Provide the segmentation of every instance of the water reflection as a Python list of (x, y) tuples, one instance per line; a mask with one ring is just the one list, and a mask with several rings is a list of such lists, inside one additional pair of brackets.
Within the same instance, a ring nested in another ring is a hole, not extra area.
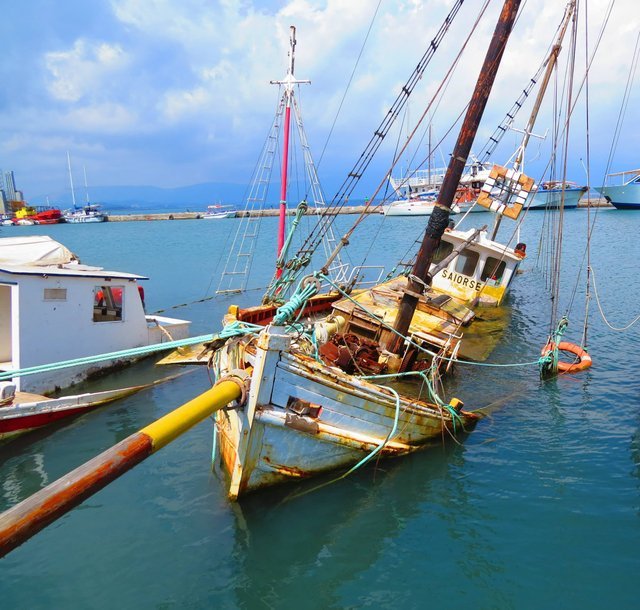
[[(169, 383), (146, 388), (134, 395), (10, 439), (0, 444), (0, 479), (3, 489), (0, 510), (4, 510), (28, 497), (43, 487), (144, 427), (165, 413), (180, 405), (185, 396), (196, 395), (208, 387), (209, 383), (204, 372), (198, 369), (190, 369), (195, 373), (173, 380)], [(129, 370), (118, 371), (113, 378), (76, 385), (73, 389), (74, 393), (80, 393), (130, 385), (143, 384), (164, 377), (173, 367), (154, 368), (154, 362), (139, 363)]]
[(501, 566), (487, 560), (485, 534), (473, 531), (469, 524), (477, 517), (464, 475), (464, 446), (450, 445), (443, 448), (432, 448), (402, 459), (383, 462), (376, 468), (365, 469), (346, 479), (318, 489), (317, 480), (304, 485), (268, 490), (248, 497), (234, 508), (236, 519), (236, 538), (234, 556), (241, 566), (242, 574), (237, 587), (238, 606), (295, 607), (310, 604), (317, 607), (339, 607), (362, 600), (350, 599), (349, 586), (370, 578), (383, 578), (387, 569), (393, 571), (412, 554), (427, 563), (438, 560), (427, 547), (416, 548), (413, 528), (419, 528), (419, 540), (439, 539), (444, 528), (446, 537), (464, 542), (466, 551), (459, 561), (459, 568), (466, 578), (477, 579), (496, 572)]
[(8, 457), (0, 453), (0, 461), (2, 477), (0, 487), (2, 491), (2, 496), (0, 500), (0, 512), (16, 504), (49, 483), (49, 477), (44, 464), (44, 453), (38, 452), (30, 454)]

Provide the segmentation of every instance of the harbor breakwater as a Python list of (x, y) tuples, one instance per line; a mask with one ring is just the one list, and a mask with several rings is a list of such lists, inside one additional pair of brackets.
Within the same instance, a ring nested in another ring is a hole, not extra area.
[[(148, 214), (143, 213), (137, 214), (109, 214), (109, 220), (112, 222), (123, 222), (137, 220), (199, 220), (204, 218), (204, 212), (163, 212)], [(363, 205), (348, 205), (335, 212), (326, 212), (329, 214), (382, 214), (382, 209), (379, 205), (368, 208)], [(585, 208), (589, 206), (600, 208), (609, 208), (613, 207), (607, 200), (602, 197), (589, 199), (585, 197), (581, 199), (577, 206), (580, 208)], [(247, 216), (278, 216), (280, 210), (274, 209), (268, 209), (266, 210), (241, 210), (236, 213), (236, 217), (241, 218)], [(319, 213), (315, 208), (310, 208), (307, 212), (307, 216), (313, 216)], [(287, 215), (292, 216), (296, 213), (295, 207), (287, 211)]]
[[(109, 214), (109, 220), (113, 222), (132, 221), (177, 220), (194, 220), (203, 219), (205, 211), (186, 211), (184, 212), (148, 213), (124, 214)], [(373, 206), (369, 208), (362, 205), (358, 206), (345, 206), (338, 211), (326, 212), (329, 214), (379, 214), (383, 213), (381, 206)], [(243, 210), (236, 212), (236, 217), (256, 216), (269, 217), (274, 217), (279, 215), (279, 209), (265, 209), (263, 210), (255, 210), (249, 211)], [(612, 207), (610, 203), (603, 198), (584, 198), (579, 202), (578, 207), (583, 208), (590, 207), (607, 208)], [(310, 208), (306, 215), (316, 215), (317, 213), (315, 208)], [(287, 211), (287, 215), (294, 215), (296, 210), (293, 208)]]
[[(189, 211), (187, 212), (180, 212), (125, 214), (109, 214), (109, 220), (114, 222), (127, 221), (175, 220), (180, 220), (203, 219), (205, 212)], [(372, 206), (369, 210), (363, 206), (345, 206), (338, 211), (327, 212), (332, 215), (339, 214), (350, 214), (371, 213), (378, 214), (382, 213), (380, 206)], [(249, 211), (243, 210), (237, 212), (235, 217), (243, 217), (250, 216), (275, 217), (279, 215), (279, 209), (265, 209), (263, 210), (253, 210)], [(316, 208), (310, 208), (305, 214), (310, 216), (317, 215)], [(293, 208), (287, 211), (287, 215), (294, 215), (296, 210)]]

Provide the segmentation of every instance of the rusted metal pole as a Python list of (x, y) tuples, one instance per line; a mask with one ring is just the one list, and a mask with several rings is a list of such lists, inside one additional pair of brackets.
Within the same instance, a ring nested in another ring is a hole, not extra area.
[(239, 381), (222, 381), (212, 388), (112, 447), (8, 510), (0, 515), (0, 558), (5, 555), (51, 523), (186, 431), (232, 401), (240, 398), (243, 392)]
[(463, 172), (499, 66), (504, 50), (518, 11), (520, 0), (505, 0), (496, 28), (487, 53), (455, 147), (453, 152), (433, 211), (430, 217), (412, 273), (419, 281), (408, 280), (407, 289), (402, 298), (394, 324), (394, 328), (401, 336), (388, 330), (382, 332), (381, 343), (384, 348), (393, 353), (400, 353), (403, 343), (402, 337), (407, 334), (418, 300), (417, 294), (422, 291), (421, 282), (428, 282), (428, 272), (435, 251), (439, 246), (441, 237), (448, 224), (450, 209)]

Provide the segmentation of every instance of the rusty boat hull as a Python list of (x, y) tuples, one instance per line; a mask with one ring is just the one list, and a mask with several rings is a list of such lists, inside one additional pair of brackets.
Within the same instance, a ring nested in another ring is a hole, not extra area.
[(221, 358), (225, 362), (253, 367), (247, 401), (243, 406), (233, 405), (216, 415), (217, 444), (216, 466), (226, 474), (229, 498), (235, 500), (248, 493), (268, 486), (305, 479), (333, 470), (344, 470), (366, 460), (368, 456), (393, 457), (410, 453), (431, 444), (438, 443), (469, 431), (477, 420), (477, 416), (458, 407), (440, 406), (400, 395), (389, 389), (350, 375), (291, 348), (292, 337), (281, 327), (267, 327), (252, 345), (252, 354), (245, 350), (247, 344), (232, 342), (223, 348)]

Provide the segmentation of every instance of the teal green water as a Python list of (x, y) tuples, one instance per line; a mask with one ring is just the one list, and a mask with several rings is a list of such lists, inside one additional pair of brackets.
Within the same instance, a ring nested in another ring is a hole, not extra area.
[[(541, 383), (535, 367), (501, 368), (458, 366), (456, 376), (447, 382), (447, 395), (461, 397), (470, 409), (489, 405), (491, 412), (460, 445), (432, 449), (367, 468), (342, 481), (292, 499), (291, 493), (311, 489), (310, 484), (269, 490), (232, 505), (226, 499), (223, 485), (210, 470), (212, 424), (202, 424), (90, 499), (0, 561), (0, 603), (3, 608), (339, 608), (352, 607), (397, 608), (636, 608), (640, 589), (640, 437), (639, 324), (622, 333), (608, 329), (592, 301), (588, 346), (596, 364), (588, 372)], [(109, 223), (95, 226), (15, 227), (2, 230), (2, 236), (46, 233), (66, 244), (87, 263), (150, 275), (145, 294), (149, 311), (195, 301), (213, 292), (208, 287), (237, 220)], [(58, 426), (0, 446), (0, 510), (8, 507), (210, 386), (205, 370), (197, 369), (183, 377)], [(637, 256), (640, 213), (605, 210), (598, 212), (591, 254), (602, 304), (613, 325), (622, 326), (640, 312)], [(507, 308), (509, 323), (490, 361), (496, 363), (535, 361), (547, 336), (549, 302), (544, 275), (535, 267), (544, 214), (530, 214), (520, 238), (529, 245), (523, 273), (515, 281)], [(402, 255), (412, 240), (420, 236), (421, 220), (389, 218), (380, 232), (381, 216), (365, 224), (362, 240), (354, 240), (353, 260), (369, 249), (371, 263), (389, 263)], [(566, 212), (561, 311), (571, 299), (583, 256), (586, 211)], [(166, 312), (193, 320), (193, 334), (215, 331), (230, 300), (209, 300)], [(147, 360), (89, 387), (119, 387), (171, 373)], [(565, 339), (579, 343), (584, 309), (584, 281), (579, 282)], [(256, 266), (258, 287), (266, 283), (273, 246), (264, 240)], [(473, 223), (488, 222), (488, 214), (472, 215)], [(243, 298), (245, 303), (257, 300), (257, 291)], [(505, 235), (514, 225), (503, 221)], [(342, 227), (354, 218), (340, 217)]]

